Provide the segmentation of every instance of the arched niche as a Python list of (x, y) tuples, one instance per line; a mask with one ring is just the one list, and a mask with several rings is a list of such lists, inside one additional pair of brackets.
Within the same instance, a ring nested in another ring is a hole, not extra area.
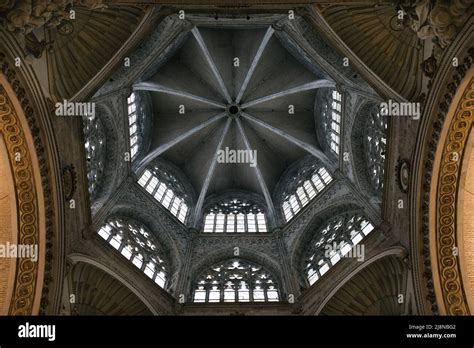
[[(144, 294), (132, 284), (98, 261), (79, 254), (73, 254), (68, 256), (68, 263), (69, 265), (65, 282), (63, 298), (66, 299), (63, 303), (63, 311), (68, 314), (77, 315), (157, 315), (164, 310), (154, 307)], [(71, 306), (70, 295), (73, 294), (75, 303)], [(95, 292), (96, 296), (90, 296)], [(103, 298), (107, 298), (106, 302)]]
[(366, 261), (344, 280), (339, 284), (332, 291), (321, 304), (314, 314), (319, 315), (401, 315), (406, 314), (408, 306), (406, 302), (407, 282), (408, 273), (407, 266), (403, 258), (404, 254), (403, 250), (399, 248), (393, 248), (385, 251)]

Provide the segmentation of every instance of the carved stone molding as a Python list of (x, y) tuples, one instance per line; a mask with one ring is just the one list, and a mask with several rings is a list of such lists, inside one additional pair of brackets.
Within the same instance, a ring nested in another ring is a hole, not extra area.
[(63, 174), (63, 179), (65, 190), (65, 197), (66, 201), (68, 201), (73, 198), (75, 192), (77, 187), (77, 173), (76, 173), (74, 165), (68, 165), (63, 168), (62, 176)]
[[(30, 151), (28, 147), (19, 117), (4, 87), (0, 85), (0, 131), (5, 141), (10, 159), (10, 163), (13, 173), (17, 203), (19, 231), (17, 244), (30, 245), (40, 245), (40, 228), (38, 202), (38, 198)], [(39, 262), (34, 262), (29, 258), (18, 258), (14, 289), (9, 311), (9, 315), (31, 315), (33, 311), (33, 305), (38, 285)]]
[(423, 175), (421, 191), (419, 195), (421, 198), (421, 233), (423, 256), (423, 270), (420, 272), (423, 276), (426, 287), (426, 298), (429, 302), (431, 306), (431, 313), (438, 314), (439, 309), (436, 300), (433, 283), (433, 277), (429, 241), (429, 228), (430, 188), (432, 184), (432, 175), (434, 168), (434, 163), (435, 153), (439, 143), (442, 129), (449, 106), (460, 83), (464, 76), (471, 66), (474, 54), (474, 50), (470, 48), (469, 54), (460, 60), (461, 64), (455, 70), (452, 77), (446, 85), (446, 93), (436, 102), (439, 107), (437, 114), (433, 116), (433, 121), (430, 122), (433, 128), (428, 140), (427, 141), (428, 147), (427, 152), (423, 157)]
[(410, 162), (409, 160), (404, 158), (405, 159), (398, 158), (396, 167), (395, 168), (396, 176), (395, 178), (398, 186), (401, 192), (407, 194), (409, 190), (409, 177), (411, 173), (410, 172)]
[(443, 148), (437, 185), (436, 206), (436, 253), (437, 264), (442, 298), (447, 314), (454, 315), (466, 315), (470, 314), (464, 289), (458, 256), (454, 251), (458, 244), (456, 233), (456, 208), (459, 180), (461, 173), (461, 161), (474, 118), (474, 78), (471, 78), (458, 104), (453, 118), (450, 123), (448, 133)]
[(439, 59), (446, 47), (453, 42), (458, 32), (472, 13), (472, 0), (464, 1), (453, 1), (451, 2), (442, 0), (440, 1), (406, 1), (400, 5), (407, 15), (403, 21), (403, 25), (409, 27), (416, 32), (418, 38), (424, 40), (431, 39), (434, 45), (433, 52), (435, 58)]
[(44, 145), (45, 143), (39, 128), (39, 120), (40, 116), (35, 111), (33, 107), (23, 83), (17, 73), (17, 69), (13, 67), (11, 63), (3, 53), (0, 53), (0, 72), (3, 73), (6, 79), (11, 86), (22, 108), (32, 136), (36, 155), (38, 161), (41, 179), (41, 183), (44, 200), (45, 221), (46, 233), (45, 257), (44, 274), (41, 303), (40, 306), (40, 313), (44, 313), (49, 303), (48, 298), (50, 287), (53, 277), (52, 273), (53, 263), (52, 257), (54, 224), (53, 221), (53, 194), (51, 189), (50, 176), (50, 171), (48, 164), (47, 156)]
[(25, 0), (21, 0), (11, 4), (0, 4), (0, 12), (5, 12), (6, 21), (5, 26), (7, 30), (19, 34), (27, 34), (38, 28), (45, 26), (49, 28), (57, 27), (63, 24), (63, 21), (70, 17), (70, 12), (73, 8), (73, 4), (85, 6), (88, 10), (95, 10), (107, 7), (102, 4), (102, 0), (86, 0), (74, 1), (70, 0), (50, 1), (44, 0), (32, 2)]

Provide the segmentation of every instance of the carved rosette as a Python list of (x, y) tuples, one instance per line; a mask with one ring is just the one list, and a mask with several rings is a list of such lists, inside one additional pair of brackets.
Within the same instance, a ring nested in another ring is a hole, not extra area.
[(474, 78), (472, 78), (455, 112), (454, 118), (451, 122), (448, 135), (443, 148), (440, 173), (438, 179), (436, 227), (436, 247), (442, 298), (448, 315), (470, 315), (462, 282), (459, 260), (456, 252), (458, 244), (456, 237), (456, 205), (459, 180), (461, 173), (461, 162), (474, 117)]
[[(31, 245), (39, 245), (39, 227), (37, 197), (31, 159), (20, 122), (11, 101), (3, 87), (0, 85), (0, 132), (3, 136), (6, 144), (13, 173), (16, 191), (16, 197), (18, 205), (18, 219), (19, 229), (18, 244)], [(9, 311), (9, 315), (31, 315), (33, 307), (33, 299), (35, 295), (38, 272), (38, 262), (33, 262), (28, 258), (18, 258), (13, 296)]]

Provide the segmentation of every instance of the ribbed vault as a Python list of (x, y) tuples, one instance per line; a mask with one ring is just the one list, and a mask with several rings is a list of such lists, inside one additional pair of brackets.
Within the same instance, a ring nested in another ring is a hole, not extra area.
[[(198, 196), (194, 217), (196, 224), (202, 214), (202, 208), (207, 196), (230, 190), (254, 192), (265, 198), (267, 212), (273, 216), (275, 210), (272, 193), (281, 176), (289, 165), (309, 154), (317, 158), (329, 167), (331, 163), (321, 149), (320, 142), (316, 135), (317, 125), (314, 118), (314, 101), (317, 88), (335, 87), (335, 83), (310, 71), (289, 53), (276, 36), (272, 27), (256, 29), (213, 29), (205, 27), (194, 27), (182, 47), (153, 76), (132, 86), (135, 91), (149, 91), (153, 106), (153, 129), (150, 149), (138, 165), (139, 171), (158, 156), (177, 165), (190, 180)], [(253, 164), (248, 156), (247, 163), (242, 163), (237, 156), (235, 164), (231, 159), (224, 163), (218, 160), (219, 150), (253, 153), (257, 156)]]

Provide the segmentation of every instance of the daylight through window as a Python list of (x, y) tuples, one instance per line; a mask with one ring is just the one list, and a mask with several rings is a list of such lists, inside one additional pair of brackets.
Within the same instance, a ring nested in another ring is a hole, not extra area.
[[(324, 167), (320, 167), (310, 171), (304, 171), (304, 173), (299, 173), (298, 177), (293, 178), (299, 182), (299, 184), (294, 192), (290, 194), (286, 194), (282, 206), (283, 213), (287, 222), (290, 220), (305, 206), (313, 199), (332, 181), (332, 177)], [(307, 174), (307, 179), (301, 177)]]
[[(353, 249), (363, 238), (371, 232), (374, 228), (370, 221), (361, 215), (341, 215), (334, 218), (321, 229), (311, 243), (306, 253), (305, 264), (305, 273), (310, 284), (313, 284), (344, 256), (348, 255), (355, 257)], [(347, 255), (351, 251), (352, 254)]]
[[(174, 176), (164, 171), (160, 171), (157, 167), (153, 170), (146, 169), (138, 181), (139, 184), (156, 200), (160, 203), (183, 223), (184, 223), (187, 215), (188, 209), (183, 192), (184, 191)], [(181, 191), (181, 196), (177, 193)]]
[(124, 257), (129, 260), (138, 268), (157, 284), (164, 289), (167, 279), (167, 267), (165, 262), (160, 256), (160, 252), (158, 248), (158, 244), (147, 230), (143, 227), (135, 223), (130, 222), (119, 218), (110, 220), (98, 230), (98, 234), (120, 253)]
[(386, 134), (387, 130), (387, 118), (380, 115), (377, 109), (373, 108), (370, 112), (366, 129), (366, 136), (365, 141), (367, 166), (372, 185), (375, 191), (379, 192), (383, 189), (384, 165), (386, 154), (387, 142), (387, 138)]
[(131, 160), (135, 157), (138, 151), (138, 135), (137, 116), (137, 112), (136, 97), (135, 93), (131, 93), (131, 95), (127, 98), (127, 102), (129, 126), (129, 137), (131, 156)]
[(264, 211), (257, 205), (249, 201), (248, 201), (235, 198), (220, 202), (208, 209), (204, 219), (204, 232), (209, 233), (236, 233), (248, 232), (252, 233), (261, 232), (267, 232), (267, 225)]
[(342, 94), (335, 90), (333, 90), (328, 94), (326, 103), (323, 107), (323, 113), (325, 116), (325, 128), (327, 139), (331, 149), (337, 154), (339, 154), (340, 136), (340, 130), (342, 110)]
[(193, 298), (194, 302), (278, 302), (280, 297), (277, 284), (273, 276), (267, 271), (260, 266), (253, 263), (237, 259), (233, 259), (225, 262), (214, 265), (201, 274), (194, 287), (194, 291)]

